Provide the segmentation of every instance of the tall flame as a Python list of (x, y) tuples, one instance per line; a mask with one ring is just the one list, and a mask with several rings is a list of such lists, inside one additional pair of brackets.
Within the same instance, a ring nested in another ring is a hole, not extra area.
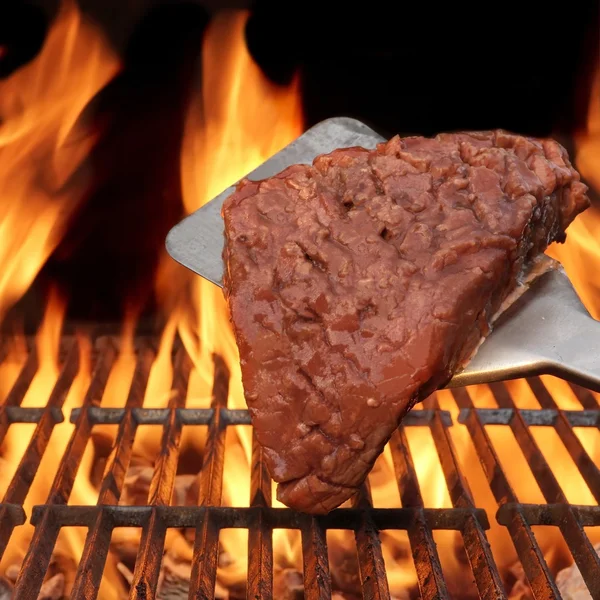
[[(192, 212), (247, 174), (303, 132), (303, 120), (297, 79), (289, 87), (280, 87), (270, 82), (251, 58), (244, 42), (244, 29), (248, 14), (243, 12), (217, 14), (207, 30), (203, 48), (203, 74), (201, 90), (189, 110), (182, 150), (181, 171), (185, 210)], [(181, 337), (195, 361), (196, 375), (205, 385), (195, 385), (195, 392), (188, 399), (188, 405), (202, 405), (208, 402), (213, 373), (212, 356), (214, 352), (226, 360), (230, 373), (229, 408), (245, 408), (237, 348), (229, 323), (227, 309), (221, 291), (215, 286), (200, 278), (194, 278), (192, 290), (194, 311), (182, 312), (179, 327)], [(250, 428), (237, 427), (236, 436), (228, 436), (227, 454), (235, 455), (237, 460), (227, 459), (223, 494), (228, 505), (247, 506), (249, 502), (249, 485), (240, 485), (241, 481), (248, 481), (252, 445)], [(246, 547), (247, 533), (237, 528), (222, 531), (220, 540), (233, 559), (220, 575), (229, 581), (245, 577), (246, 555), (239, 550)], [(284, 530), (275, 530), (274, 538), (275, 548), (285, 548), (289, 541)], [(190, 320), (195, 314), (197, 321)]]
[(0, 84), (0, 255), (0, 315), (26, 291), (60, 239), (70, 215), (80, 199), (84, 177), (80, 169), (94, 142), (94, 136), (78, 130), (76, 122), (87, 103), (110, 79), (118, 69), (118, 62), (98, 31), (82, 19), (74, 0), (66, 0), (63, 5), (38, 57)]
[[(600, 282), (596, 276), (597, 268), (590, 268), (590, 265), (600, 265), (600, 204), (596, 204), (576, 218), (567, 231), (567, 242), (563, 245), (555, 245), (549, 249), (549, 254), (561, 262), (582, 300), (594, 318), (600, 319)], [(578, 133), (575, 138), (576, 153), (575, 164), (580, 173), (591, 186), (596, 196), (600, 195), (600, 68), (598, 68), (593, 79), (591, 96), (588, 109), (587, 127), (585, 131)]]

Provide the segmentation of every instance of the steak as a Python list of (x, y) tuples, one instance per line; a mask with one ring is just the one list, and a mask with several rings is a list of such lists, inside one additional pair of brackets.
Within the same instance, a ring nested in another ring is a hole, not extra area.
[(533, 266), (537, 269), (548, 243), (565, 241), (565, 228), (589, 203), (586, 189), (563, 147), (553, 140), (539, 140), (497, 131), (439, 135), (435, 138), (396, 137), (372, 150), (350, 147), (317, 157), (311, 165), (295, 165), (262, 182), (243, 180), (222, 207), (226, 233), (224, 285), (240, 355), (244, 390), (254, 428), (273, 479), (279, 483), (277, 497), (289, 507), (311, 513), (326, 513), (354, 495), (402, 418), (413, 405), (443, 385), (472, 357), (498, 312), (505, 307)]

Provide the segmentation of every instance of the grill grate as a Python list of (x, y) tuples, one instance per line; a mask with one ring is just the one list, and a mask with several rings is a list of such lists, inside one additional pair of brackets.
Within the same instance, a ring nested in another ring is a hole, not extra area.
[[(214, 598), (219, 550), (219, 533), (222, 528), (248, 529), (248, 565), (247, 598), (273, 598), (273, 528), (297, 529), (301, 531), (305, 597), (309, 600), (324, 600), (332, 597), (326, 538), (328, 528), (354, 531), (363, 597), (376, 600), (390, 598), (378, 530), (391, 529), (407, 531), (422, 598), (446, 598), (448, 591), (433, 535), (434, 530), (459, 530), (480, 598), (507, 598), (484, 531), (490, 528), (486, 511), (476, 507), (459, 463), (450, 432), (452, 417), (432, 399), (423, 410), (411, 411), (390, 441), (402, 509), (373, 508), (368, 483), (363, 488), (351, 508), (343, 508), (318, 518), (271, 506), (271, 483), (258, 444), (253, 439), (250, 507), (240, 508), (221, 506), (226, 428), (251, 423), (247, 411), (226, 408), (230, 374), (222, 360), (215, 356), (211, 409), (185, 409), (186, 391), (193, 363), (181, 347), (174, 353), (173, 391), (166, 409), (143, 409), (142, 402), (156, 352), (151, 340), (138, 339), (136, 368), (124, 409), (104, 408), (98, 406), (118, 352), (116, 340), (107, 336), (96, 341), (94, 374), (81, 407), (71, 411), (70, 419), (75, 426), (45, 504), (34, 507), (30, 520), (36, 528), (14, 589), (17, 598), (36, 598), (43, 583), (61, 527), (79, 526), (89, 528), (71, 597), (97, 597), (114, 527), (134, 527), (143, 529), (129, 598), (155, 598), (166, 535), (169, 528), (195, 528), (194, 558), (190, 584), (190, 598)], [(600, 526), (600, 507), (571, 506), (533, 437), (529, 426), (554, 427), (594, 496), (600, 504), (600, 472), (573, 431), (573, 427), (599, 427), (600, 411), (595, 399), (586, 389), (574, 388), (585, 410), (560, 411), (539, 378), (529, 382), (542, 410), (517, 410), (503, 383), (490, 386), (499, 409), (475, 409), (465, 389), (452, 390), (460, 410), (459, 421), (466, 425), (499, 509), (495, 518), (508, 530), (536, 598), (560, 598), (557, 588), (531, 527), (538, 525), (558, 526), (594, 598), (600, 597), (600, 561), (582, 527)], [(26, 408), (19, 406), (39, 366), (35, 351), (31, 352), (0, 411), (0, 444), (14, 423), (36, 423), (36, 428), (0, 506), (0, 556), (6, 551), (13, 529), (27, 520), (23, 505), (55, 425), (63, 421), (62, 405), (78, 371), (78, 353), (74, 340), (64, 340), (64, 364), (46, 407)], [(118, 432), (105, 469), (96, 506), (68, 506), (68, 499), (94, 425), (118, 425)], [(452, 502), (452, 509), (425, 509), (405, 430), (411, 427), (429, 427)], [(147, 506), (123, 506), (118, 504), (131, 457), (136, 430), (141, 424), (162, 428), (161, 450), (155, 464)], [(486, 424), (510, 427), (546, 500), (546, 504), (521, 504), (506, 477), (486, 429)], [(208, 425), (208, 435), (199, 479), (198, 506), (169, 506), (179, 457), (182, 428), (186, 425)]]

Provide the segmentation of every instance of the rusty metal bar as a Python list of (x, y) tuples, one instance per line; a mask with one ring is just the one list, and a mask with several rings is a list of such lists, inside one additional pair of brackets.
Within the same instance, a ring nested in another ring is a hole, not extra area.
[[(42, 514), (35, 523), (35, 530), (15, 585), (15, 598), (36, 598), (43, 582), (60, 529), (60, 524), (53, 513), (54, 505), (66, 505), (70, 496), (77, 471), (92, 428), (84, 409), (79, 417), (51, 488), (46, 505), (40, 507)], [(84, 400), (84, 406), (98, 404), (100, 400), (116, 355), (114, 344), (108, 339), (103, 341), (93, 377)]]
[(600, 407), (596, 399), (591, 391), (576, 384), (571, 382), (568, 382), (571, 388), (584, 408), (585, 409), (594, 410), (598, 410)]
[[(519, 410), (515, 410), (509, 425), (524, 455), (540, 489), (548, 503), (568, 503), (564, 493), (527, 425), (524, 421)], [(503, 383), (499, 382), (489, 385), (499, 406), (506, 408), (515, 408), (511, 398)]]
[[(226, 430), (227, 424), (221, 417), (221, 408), (226, 408), (229, 388), (229, 371), (224, 361), (216, 355), (212, 357), (214, 362), (214, 377), (211, 406), (214, 410), (213, 417), (210, 423), (206, 446), (204, 452), (203, 464), (199, 476), (199, 488), (198, 503), (204, 507), (221, 505)], [(194, 547), (194, 557), (191, 576), (189, 597), (205, 600), (210, 600), (214, 598), (218, 557), (220, 526), (210, 511), (205, 511), (197, 524)]]
[[(562, 511), (564, 511), (564, 505), (560, 504), (521, 504), (507, 503), (499, 508), (497, 515), (497, 519), (500, 524), (504, 524), (513, 513), (518, 509), (524, 516), (528, 523), (532, 526), (557, 526), (559, 520), (562, 519)], [(582, 527), (600, 527), (600, 511), (598, 506), (580, 505), (568, 505)]]
[(6, 505), (16, 505), (21, 506), (24, 502), (39, 468), (40, 462), (48, 444), (55, 425), (62, 420), (62, 414), (59, 410), (79, 368), (79, 354), (77, 345), (71, 342), (65, 363), (45, 407), (39, 417), (38, 423), (13, 477), (0, 507), (0, 559), (4, 554), (14, 527), (22, 523), (14, 519), (15, 513)]
[(221, 357), (214, 356), (214, 370), (215, 374), (212, 393), (212, 399), (213, 417), (210, 422), (202, 466), (199, 476), (199, 492), (198, 501), (200, 505), (217, 506), (221, 503), (226, 429), (227, 423), (223, 421), (220, 408), (226, 408), (229, 385), (229, 371)]
[(33, 347), (13, 386), (7, 396), (2, 406), (20, 406), (21, 403), (38, 369), (39, 363), (38, 359), (37, 348)]
[[(503, 584), (485, 534), (483, 529), (473, 513), (462, 532), (465, 551), (473, 572), (480, 597), (485, 598), (506, 598)], [(443, 422), (438, 413), (430, 426), (452, 503), (454, 507), (475, 508), (470, 489), (464, 476), (451, 438), (449, 429)]]
[[(182, 429), (182, 425), (175, 409), (185, 406), (188, 385), (192, 362), (183, 348), (176, 356), (172, 388), (173, 392), (169, 401), (170, 418), (164, 425), (160, 451), (149, 490), (149, 505), (154, 506), (169, 506), (174, 488)], [(153, 510), (147, 524), (143, 529), (130, 590), (130, 600), (138, 599), (153, 600), (156, 596), (167, 527), (158, 510)]]
[(596, 428), (600, 427), (600, 410), (560, 411), (557, 409), (527, 409), (505, 408), (490, 409), (482, 408), (462, 408), (459, 414), (459, 422), (463, 422), (470, 410), (476, 410), (483, 425), (510, 425), (512, 419), (517, 409), (527, 426), (542, 426), (555, 427), (558, 418), (563, 414), (568, 424), (572, 427), (585, 427)]
[(35, 430), (12, 479), (3, 501), (7, 503), (22, 504), (30, 488), (55, 425), (62, 420), (62, 414), (52, 409), (60, 409), (75, 377), (79, 368), (79, 351), (76, 345), (72, 344), (68, 353), (67, 359), (52, 391)]
[[(518, 500), (502, 468), (501, 464), (491, 441), (479, 416), (479, 410), (474, 409), (472, 402), (466, 390), (460, 388), (451, 391), (459, 407), (464, 410), (469, 409), (463, 422), (467, 427), (489, 485), (497, 504), (501, 506), (509, 502), (518, 505)], [(538, 543), (532, 530), (524, 516), (520, 511), (516, 510), (509, 521), (504, 524), (507, 527), (531, 588), (536, 598), (558, 598), (560, 595)]]
[[(89, 528), (72, 595), (96, 598), (114, 527), (142, 527), (130, 599), (155, 599), (167, 528), (196, 528), (189, 598), (214, 599), (219, 550), (219, 534), (222, 528), (236, 527), (249, 530), (247, 598), (273, 598), (273, 528), (300, 529), (302, 537), (304, 587), (307, 600), (330, 600), (332, 593), (325, 531), (330, 528), (353, 530), (355, 534), (363, 597), (376, 600), (390, 597), (379, 537), (379, 529), (403, 529), (408, 532), (422, 598), (445, 598), (448, 593), (432, 533), (439, 528), (460, 531), (481, 598), (506, 598), (484, 531), (489, 525), (484, 511), (476, 509), (455, 452), (450, 429), (450, 414), (440, 409), (432, 398), (423, 410), (410, 412), (390, 442), (403, 509), (373, 509), (368, 486), (364, 486), (351, 508), (338, 509), (318, 518), (271, 506), (271, 483), (259, 445), (253, 437), (250, 508), (221, 506), (226, 429), (230, 426), (251, 424), (248, 411), (227, 408), (229, 376), (225, 363), (216, 356), (212, 408), (185, 409), (185, 397), (192, 362), (183, 349), (177, 354), (171, 400), (165, 409), (144, 409), (141, 405), (154, 353), (143, 349), (138, 352), (136, 369), (126, 407), (106, 409), (98, 406), (115, 355), (114, 342), (109, 340), (104, 345), (82, 408), (71, 411), (75, 427), (46, 504), (35, 507), (31, 518), (36, 530), (16, 585), (17, 597), (35, 597), (41, 586), (61, 527), (82, 526)], [(518, 410), (499, 384), (497, 394), (499, 409), (474, 409), (466, 389), (452, 390), (461, 410), (460, 421), (466, 425), (499, 508), (496, 520), (507, 527), (536, 598), (558, 598), (558, 591), (530, 526), (541, 524), (559, 527), (592, 594), (600, 598), (600, 582), (593, 580), (600, 569), (600, 563), (582, 527), (600, 525), (600, 508), (570, 506), (528, 428), (538, 425), (554, 427), (598, 501), (600, 494), (599, 470), (582, 446), (572, 427), (600, 427), (600, 410), (593, 394), (577, 391), (585, 410), (564, 412), (558, 408), (539, 379), (529, 380), (542, 410)], [(36, 436), (30, 442), (0, 509), (0, 551), (15, 525), (23, 521), (22, 505), (54, 425), (62, 419), (60, 407), (77, 371), (76, 356), (70, 352), (47, 406), (23, 409), (19, 406), (37, 371), (26, 362), (9, 395), (10, 405), (0, 407), (0, 433), (15, 421), (37, 423)], [(101, 487), (98, 506), (70, 506), (66, 505), (93, 425), (118, 424), (119, 430)], [(519, 503), (504, 473), (484, 426), (489, 423), (510, 426), (550, 504), (526, 505)], [(454, 508), (425, 509), (404, 429), (410, 426), (430, 427)], [(135, 432), (140, 423), (162, 427), (162, 444), (152, 479), (147, 506), (118, 506), (118, 502), (131, 455)], [(170, 506), (174, 484), (183, 425), (209, 426), (203, 464), (197, 480), (199, 506)]]
[[(92, 527), (89, 528), (76, 574), (72, 592), (72, 596), (93, 599), (97, 597), (109, 549), (112, 532), (112, 521), (109, 514), (101, 510)], [(97, 503), (99, 505), (113, 505), (118, 503), (126, 473), (130, 462), (137, 425), (129, 409), (125, 415), (119, 426), (116, 439), (106, 465)], [(153, 349), (144, 344), (137, 354), (137, 363), (126, 402), (126, 409), (138, 407), (142, 405), (150, 371), (156, 355)]]
[(106, 465), (105, 472), (99, 493), (98, 504), (118, 504), (125, 476), (130, 462), (136, 430), (138, 425), (130, 409), (141, 407), (147, 385), (151, 367), (156, 357), (154, 349), (146, 346), (139, 351), (136, 367), (126, 402), (126, 413), (119, 426), (116, 439)]
[(160, 452), (150, 487), (149, 496), (149, 503), (153, 505), (168, 506), (170, 502), (174, 487), (182, 428), (182, 424), (176, 411), (185, 405), (187, 390), (192, 364), (191, 360), (184, 350), (178, 353), (175, 363), (175, 370), (169, 407), (171, 411), (168, 420), (164, 426)]
[(249, 530), (248, 539), (248, 559), (247, 598), (271, 598), (273, 593), (273, 549), (272, 530), (265, 518), (265, 510), (271, 506), (271, 481), (263, 457), (263, 452), (253, 432), (252, 445), (252, 451), (250, 505), (256, 509), (255, 517)]
[(358, 558), (359, 572), (364, 598), (368, 600), (390, 600), (390, 594), (378, 530), (371, 515), (372, 509), (372, 502), (368, 479), (361, 487), (356, 497), (353, 501), (353, 506), (359, 509), (360, 519), (360, 525), (355, 531), (355, 535)]
[(580, 440), (572, 428), (567, 418), (562, 410), (558, 410), (555, 402), (540, 378), (534, 378), (528, 380), (529, 385), (543, 408), (550, 409), (557, 409), (557, 416), (554, 427), (561, 440), (566, 448), (593, 495), (599, 505), (600, 503), (600, 470), (591, 458), (584, 448)]
[(326, 530), (319, 519), (310, 518), (308, 524), (301, 529), (302, 540), (303, 570), (305, 596), (306, 600), (330, 600), (332, 595), (326, 536)]
[[(237, 528), (248, 529), (256, 514), (256, 509), (251, 507), (144, 506), (55, 505), (51, 507), (53, 519), (63, 527), (81, 526), (91, 527), (100, 512), (110, 514), (114, 528), (121, 527), (145, 527), (153, 511), (157, 511), (167, 528), (187, 528), (194, 527), (208, 514), (220, 528)], [(461, 530), (473, 512), (467, 509), (438, 509), (399, 508), (395, 509), (371, 509), (370, 514), (377, 529), (407, 530), (421, 512), (432, 530)], [(346, 508), (335, 510), (316, 519), (324, 529), (342, 529), (354, 531), (361, 526), (364, 510)], [(287, 508), (271, 508), (267, 513), (267, 523), (271, 528), (294, 529), (309, 528), (310, 517)], [(45, 505), (39, 505), (33, 508), (31, 521), (34, 525), (40, 522), (49, 507)], [(476, 517), (484, 528), (490, 528), (484, 509), (476, 509)], [(597, 521), (596, 517), (589, 515), (579, 507), (574, 507), (575, 513), (586, 519), (585, 523)], [(524, 514), (530, 514), (527, 510), (528, 505), (518, 505), (524, 508)]]
[[(600, 597), (600, 580), (597, 575), (600, 571), (600, 560), (583, 529), (579, 524), (569, 505), (568, 501), (553, 472), (536, 442), (530, 430), (524, 422), (519, 410), (516, 410), (511, 421), (511, 428), (529, 464), (531, 470), (548, 504), (564, 504), (563, 518), (557, 523), (582, 574), (584, 580), (593, 597)], [(490, 386), (499, 404), (504, 407), (511, 407), (512, 402), (507, 394), (504, 384), (497, 383)]]
[[(420, 594), (423, 599), (445, 598), (449, 597), (436, 545), (433, 536), (432, 531), (427, 523), (423, 512), (419, 512), (417, 517), (407, 530), (419, 585)], [(404, 507), (423, 508), (424, 505), (417, 476), (409, 446), (404, 426), (400, 426), (394, 433), (390, 441), (390, 447), (402, 505)]]
[(38, 369), (38, 365), (37, 350), (33, 348), (21, 370), (14, 384), (0, 408), (0, 445), (2, 445), (12, 420), (9, 415), (9, 409), (20, 405)]
[[(127, 410), (123, 408), (103, 408), (91, 406), (87, 410), (90, 422), (95, 425), (106, 424), (119, 424), (124, 417)], [(182, 425), (209, 425), (214, 417), (215, 409), (176, 408)], [(131, 411), (139, 425), (162, 425), (168, 419), (171, 408), (154, 409), (140, 408), (133, 408)], [(237, 409), (219, 408), (220, 417), (225, 425), (251, 425), (250, 415), (246, 409)], [(421, 410), (409, 413), (403, 421), (403, 426), (427, 426), (434, 417), (434, 411)], [(12, 418), (14, 422), (17, 418), (22, 422), (37, 422), (37, 417), (33, 418), (26, 416), (30, 413), (14, 413), (9, 406), (6, 412), (20, 416)], [(81, 408), (76, 408), (71, 411), (70, 422), (75, 422), (81, 412)], [(448, 411), (439, 411), (442, 419), (450, 425), (452, 420)], [(39, 409), (20, 409), (22, 410), (33, 411)]]

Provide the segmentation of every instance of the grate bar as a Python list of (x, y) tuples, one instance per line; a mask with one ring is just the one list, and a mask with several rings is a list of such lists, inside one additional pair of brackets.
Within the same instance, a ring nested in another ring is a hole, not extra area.
[(564, 516), (560, 523), (560, 529), (563, 536), (568, 545), (572, 555), (593, 598), (600, 598), (600, 578), (598, 575), (600, 572), (600, 559), (591, 543), (570, 507), (563, 506)]
[[(164, 545), (167, 531), (164, 521), (156, 510), (153, 510), (146, 525), (143, 529), (137, 556), (132, 583), (130, 589), (130, 600), (140, 599), (153, 600), (156, 594)], [(149, 497), (149, 504), (153, 506), (168, 506), (173, 493), (181, 438), (182, 426), (176, 410), (171, 410), (169, 420), (164, 426), (160, 452), (150, 486)], [(170, 408), (175, 409), (185, 404), (187, 390), (192, 363), (186, 352), (181, 349), (177, 354), (170, 403)]]
[[(15, 505), (20, 507), (24, 502), (37, 473), (40, 462), (49, 442), (55, 424), (62, 421), (62, 413), (57, 413), (74, 379), (79, 367), (79, 356), (78, 349), (75, 344), (70, 344), (66, 360), (61, 372), (48, 400), (47, 406), (42, 411), (38, 418), (38, 423), (8, 488), (0, 508), (0, 558), (4, 555), (12, 532), (15, 526), (22, 524), (25, 520), (25, 514), (22, 515), (22, 521), (8, 518), (6, 505)], [(10, 421), (15, 421), (8, 416)]]
[(576, 384), (571, 382), (567, 382), (583, 407), (590, 410), (598, 410), (600, 407), (596, 399), (591, 391)]
[(540, 378), (531, 378), (528, 382), (537, 399), (544, 408), (552, 408), (557, 409), (558, 414), (554, 426), (560, 438), (595, 498), (597, 503), (600, 504), (600, 471), (594, 462), (584, 448), (580, 440), (572, 429), (570, 422), (563, 411), (558, 409), (552, 397)]
[[(104, 408), (96, 406), (91, 406), (85, 409), (89, 414), (90, 422), (94, 425), (115, 425), (120, 423), (127, 412), (131, 411), (138, 425), (162, 425), (169, 418), (169, 414), (172, 410), (176, 410), (179, 418), (183, 425), (209, 425), (214, 417), (215, 410), (219, 410), (221, 419), (226, 426), (251, 425), (251, 419), (247, 409), (211, 408), (202, 409), (188, 408), (164, 408), (160, 409), (138, 408)], [(403, 421), (404, 426), (428, 426), (434, 417), (435, 411), (431, 410), (421, 410), (408, 413)], [(74, 408), (71, 412), (70, 421), (75, 422), (79, 417), (82, 408)], [(441, 417), (450, 427), (452, 423), (450, 414), (446, 411), (440, 411)]]
[[(559, 503), (568, 504), (568, 501), (562, 489), (533, 436), (531, 431), (523, 421), (520, 411), (516, 410), (511, 421), (511, 428), (527, 460), (531, 470), (545, 498), (548, 503)], [(499, 403), (505, 404), (513, 401), (507, 395), (507, 391), (504, 384), (497, 383), (490, 386)], [(497, 391), (500, 387), (503, 391), (496, 396)]]
[(14, 598), (37, 598), (39, 593), (51, 559), (61, 526), (52, 518), (51, 509), (44, 510), (41, 519), (37, 522), (32, 540), (22, 564), (14, 589)]
[(357, 549), (359, 572), (364, 598), (368, 600), (390, 600), (390, 594), (378, 530), (371, 515), (372, 503), (368, 479), (361, 487), (356, 497), (353, 501), (353, 505), (359, 509), (360, 519), (360, 525), (355, 531), (355, 536)]
[(214, 356), (214, 380), (212, 394), (213, 417), (210, 421), (202, 468), (199, 474), (199, 494), (198, 501), (200, 505), (217, 506), (221, 504), (226, 429), (227, 423), (222, 420), (222, 412), (218, 409), (226, 406), (229, 386), (229, 371), (221, 357)]
[(42, 410), (35, 430), (12, 479), (3, 501), (4, 503), (23, 504), (37, 471), (38, 467), (56, 423), (63, 419), (57, 419), (57, 413), (55, 409), (59, 409), (62, 404), (79, 368), (79, 356), (78, 349), (75, 345), (71, 344), (66, 361), (48, 400), (47, 406)]
[[(214, 359), (214, 378), (212, 396), (213, 417), (210, 423), (202, 467), (199, 476), (199, 493), (198, 500), (201, 507), (221, 505), (225, 444), (226, 424), (221, 418), (222, 413), (220, 408), (226, 407), (229, 387), (229, 371), (223, 360), (215, 354)], [(190, 586), (190, 598), (206, 599), (210, 600), (214, 599), (219, 545), (219, 527), (211, 511), (205, 510), (196, 527), (192, 572)]]
[[(101, 508), (98, 516), (88, 531), (73, 587), (73, 596), (93, 599), (97, 597), (108, 552), (112, 533), (112, 518)], [(120, 424), (115, 443), (108, 459), (97, 502), (98, 506), (118, 504), (126, 472), (130, 462), (137, 425), (129, 410)], [(144, 344), (139, 351), (135, 370), (126, 402), (126, 406), (131, 408), (142, 406), (151, 366), (155, 358), (155, 352)]]
[(94, 522), (88, 530), (82, 554), (74, 581), (71, 598), (85, 598), (91, 600), (97, 598), (102, 577), (109, 550), (113, 524), (110, 513), (100, 509)]
[(549, 570), (542, 552), (529, 524), (520, 510), (517, 510), (510, 521), (505, 523), (512, 540), (535, 598), (540, 599), (555, 599), (561, 597)]
[[(167, 421), (164, 427), (160, 454), (157, 459), (157, 463), (150, 486), (149, 501), (150, 505), (169, 505), (174, 488), (182, 429), (182, 424), (175, 410), (171, 410)], [(177, 358), (174, 379), (172, 388), (173, 392), (170, 399), (170, 408), (175, 409), (185, 404), (187, 390), (192, 364), (191, 360), (185, 351), (180, 351)]]
[[(304, 595), (308, 600), (332, 600), (332, 586), (327, 553), (327, 529), (354, 530), (363, 598), (378, 600), (390, 598), (379, 534), (380, 529), (407, 530), (422, 599), (449, 597), (433, 533), (438, 529), (460, 531), (480, 597), (507, 598), (484, 533), (489, 525), (485, 511), (476, 508), (453, 443), (451, 416), (433, 401), (422, 410), (411, 411), (391, 439), (390, 448), (402, 504), (400, 509), (373, 509), (367, 482), (355, 499), (352, 506), (315, 518), (284, 508), (272, 508), (271, 482), (260, 446), (253, 436), (252, 450), (250, 507), (222, 507), (223, 475), (227, 426), (251, 425), (248, 411), (227, 408), (230, 374), (222, 358), (213, 357), (215, 375), (210, 409), (186, 409), (185, 400), (192, 362), (181, 346), (175, 356), (173, 390), (167, 408), (147, 409), (141, 406), (156, 353), (151, 341), (136, 343), (136, 367), (125, 408), (103, 408), (98, 405), (117, 354), (113, 337), (97, 341), (100, 350), (92, 380), (81, 408), (71, 411), (70, 420), (75, 425), (45, 505), (34, 507), (31, 518), (35, 532), (15, 587), (17, 597), (38, 597), (61, 527), (82, 526), (89, 529), (73, 587), (73, 597), (97, 598), (114, 527), (138, 527), (142, 531), (129, 598), (155, 600), (163, 551), (169, 528), (192, 528), (196, 531), (189, 598), (214, 599), (218, 567), (220, 531), (227, 528), (248, 529), (248, 575), (246, 593), (249, 600), (274, 597), (273, 529), (300, 529), (302, 540)], [(600, 525), (599, 506), (571, 506), (532, 434), (530, 426), (554, 427), (595, 497), (600, 502), (600, 471), (575, 434), (574, 427), (600, 427), (600, 410), (594, 395), (572, 385), (585, 410), (562, 411), (539, 378), (528, 380), (542, 410), (518, 410), (502, 383), (491, 385), (499, 409), (475, 409), (465, 388), (452, 390), (460, 409), (459, 421), (466, 426), (498, 506), (497, 521), (508, 529), (536, 599), (559, 598), (558, 590), (531, 527), (537, 525), (554, 525), (560, 530), (593, 597), (600, 596), (600, 562), (583, 528)], [(25, 521), (23, 505), (56, 424), (62, 421), (63, 402), (77, 374), (79, 356), (75, 343), (70, 343), (62, 370), (45, 407), (21, 407), (38, 367), (35, 351), (29, 354), (0, 412), (0, 441), (13, 423), (36, 423), (36, 428), (0, 507), (0, 556), (14, 528)], [(118, 424), (118, 432), (108, 462), (96, 506), (67, 506), (84, 451), (95, 425)], [(406, 434), (408, 426), (430, 427), (452, 503), (452, 508), (425, 509)], [(162, 440), (146, 506), (120, 506), (119, 501), (139, 424), (162, 427)], [(510, 426), (548, 503), (543, 505), (519, 504), (484, 426), (488, 425)], [(208, 427), (203, 463), (195, 484), (200, 506), (171, 506), (183, 425)]]
[(219, 527), (213, 513), (205, 509), (201, 514), (201, 519), (198, 523), (196, 529), (193, 560), (190, 584), (189, 598), (200, 600), (214, 600), (219, 546)]
[[(558, 420), (562, 414), (571, 427), (589, 427), (596, 428), (600, 426), (600, 414), (598, 410), (562, 411), (555, 409), (544, 409), (517, 409), (527, 426), (542, 426), (555, 427)], [(480, 416), (481, 421), (485, 425), (510, 425), (515, 413), (518, 412), (516, 408), (503, 408), (495, 409), (473, 408), (464, 408), (460, 411), (458, 420), (461, 424), (465, 422), (471, 410), (475, 410)]]
[[(36, 521), (34, 533), (15, 585), (15, 596), (24, 598), (37, 597), (52, 556), (52, 552), (61, 526), (54, 518), (53, 505), (58, 504), (65, 508), (72, 489), (76, 473), (91, 431), (91, 426), (86, 417), (87, 412), (83, 411), (74, 430), (54, 480), (46, 505), (36, 508), (42, 512), (41, 517)], [(90, 386), (84, 400), (84, 404), (97, 403), (100, 399), (116, 354), (113, 343), (104, 343), (101, 351)]]
[[(449, 597), (436, 545), (431, 530), (426, 521), (424, 511), (419, 511), (414, 521), (407, 530), (417, 576), (421, 597), (425, 599), (444, 598)], [(400, 426), (392, 436), (390, 444), (396, 478), (403, 507), (422, 508), (424, 505), (416, 472), (412, 458), (404, 426)]]
[[(51, 489), (47, 504), (66, 504), (71, 493), (76, 474), (92, 429), (92, 424), (88, 418), (88, 414), (85, 409), (80, 414)], [(116, 357), (116, 348), (110, 339), (106, 339), (101, 350), (92, 380), (83, 402), (84, 406), (97, 405), (100, 401), (108, 379), (109, 373)]]
[[(28, 357), (17, 378), (0, 409), (0, 445), (3, 444), (10, 425), (15, 420), (12, 419), (9, 410), (19, 407), (34, 377), (38, 367), (37, 351), (34, 349)], [(20, 412), (24, 412), (28, 409), (21, 409)]]
[[(460, 409), (469, 409), (463, 422), (466, 426), (474, 445), (487, 480), (496, 501), (500, 507), (508, 502), (518, 505), (518, 500), (503, 470), (497, 454), (481, 420), (479, 410), (475, 410), (467, 391), (463, 389), (453, 389), (452, 393)], [(536, 598), (561, 598), (551, 575), (542, 552), (530, 526), (521, 511), (517, 509), (511, 519), (504, 524), (508, 530), (532, 590)]]
[[(39, 523), (47, 511), (51, 510), (54, 519), (61, 527), (70, 526), (90, 527), (101, 510), (110, 513), (115, 527), (143, 527), (149, 519), (153, 509), (157, 509), (167, 528), (186, 528), (195, 527), (209, 513), (220, 528), (248, 528), (253, 521), (257, 508), (251, 507), (214, 507), (180, 506), (158, 507), (146, 506), (114, 506), (40, 505), (33, 508), (31, 519), (32, 525)], [(372, 512), (373, 523), (377, 529), (407, 530), (415, 519), (422, 513), (431, 529), (461, 530), (471, 515), (475, 515), (482, 527), (487, 529), (489, 525), (484, 509), (442, 509), (398, 508), (396, 509), (377, 509)], [(317, 517), (319, 522), (325, 529), (356, 530), (362, 522), (362, 510), (345, 508), (335, 510), (326, 515)], [(268, 511), (266, 522), (270, 528), (295, 529), (302, 529), (310, 527), (310, 517), (286, 508), (273, 508)]]
[[(128, 409), (119, 426), (117, 437), (107, 461), (104, 476), (99, 493), (98, 504), (117, 504), (119, 500), (126, 473), (131, 457), (134, 440), (138, 424)], [(126, 402), (126, 408), (138, 408), (143, 402), (151, 367), (156, 355), (153, 349), (145, 346), (140, 351)]]
[(271, 506), (271, 481), (263, 457), (263, 452), (253, 432), (252, 445), (252, 458), (250, 504), (257, 509), (255, 519), (249, 531), (248, 538), (248, 579), (247, 598), (271, 598), (273, 593), (273, 548), (272, 531), (269, 527), (264, 517), (264, 509)]
[(330, 600), (332, 595), (331, 584), (331, 577), (329, 567), (326, 531), (318, 519), (311, 518), (308, 525), (301, 530), (302, 540), (303, 567), (305, 596), (306, 600)]
[[(463, 532), (463, 542), (466, 553), (473, 572), (478, 590), (481, 598), (506, 598), (502, 581), (498, 571), (483, 529), (473, 514), (469, 519)], [(454, 445), (451, 438), (449, 429), (438, 415), (431, 424), (431, 430), (453, 506), (474, 509), (474, 504), (468, 484), (462, 473)]]
[(156, 596), (167, 529), (163, 520), (157, 510), (153, 508), (147, 522), (143, 527), (133, 577), (130, 588), (129, 599), (153, 600)]
[(16, 407), (20, 405), (25, 396), (38, 369), (39, 365), (37, 349), (34, 347), (28, 356), (24, 365), (3, 404), (4, 407)]
[[(565, 505), (561, 504), (525, 504), (507, 503), (499, 508), (497, 515), (497, 519), (500, 524), (506, 525), (508, 521), (517, 510), (521, 513), (531, 526), (549, 526), (556, 525), (563, 517)], [(600, 510), (598, 506), (578, 505), (568, 505), (582, 527), (600, 527)]]
[(248, 562), (247, 595), (248, 600), (256, 598), (273, 598), (273, 546), (272, 531), (265, 520), (264, 510), (260, 509), (253, 514), (254, 518), (250, 524), (248, 535)]

